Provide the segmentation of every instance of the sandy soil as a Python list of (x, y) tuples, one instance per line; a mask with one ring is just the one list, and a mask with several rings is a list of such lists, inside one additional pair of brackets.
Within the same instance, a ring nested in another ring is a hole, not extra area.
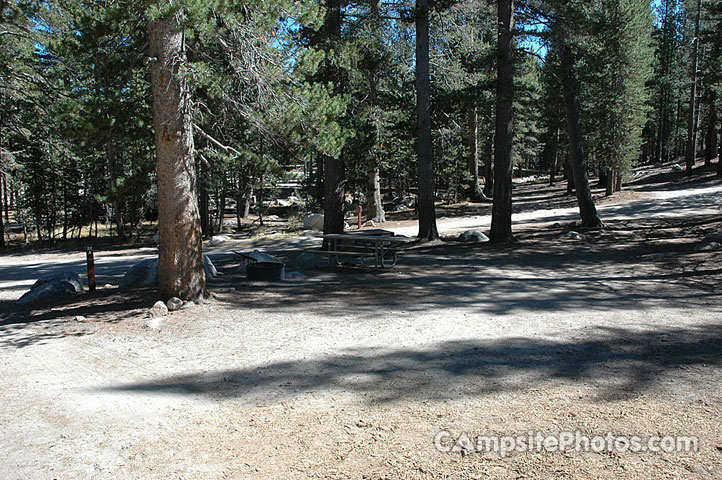
[[(464, 245), (448, 242), (411, 248), (393, 270), (375, 273), (350, 268), (315, 270), (299, 259), (297, 247), (317, 240), (314, 236), (238, 243), (241, 248), (272, 248), (307, 278), (276, 284), (250, 283), (234, 272), (238, 262), (219, 248), (217, 264), (226, 275), (210, 283), (214, 298), (163, 317), (160, 329), (147, 329), (147, 311), (156, 299), (152, 289), (123, 293), (109, 287), (67, 302), (22, 308), (0, 301), (0, 446), (5, 456), (0, 477), (9, 479), (84, 478), (434, 479), (513, 478), (722, 478), (722, 252), (694, 252), (693, 245), (707, 233), (722, 231), (719, 209), (722, 184), (704, 177), (689, 185), (675, 185), (665, 180), (638, 184), (636, 194), (601, 207), (608, 229), (585, 233), (581, 242), (565, 238), (568, 227), (552, 228), (550, 222), (567, 219), (568, 200), (545, 186), (519, 187), (519, 213), (537, 211), (518, 223), (516, 245)], [(438, 452), (433, 437), (443, 429), (454, 435), (520, 435), (577, 431), (587, 435), (685, 435), (699, 438), (698, 452), (513, 452), (504, 458), (494, 453)], [(33, 257), (3, 257), (3, 263), (29, 275), (53, 260), (84, 260), (46, 253)], [(486, 222), (482, 214), (440, 221), (448, 233)], [(21, 294), (6, 276), (0, 286), (8, 299)]]

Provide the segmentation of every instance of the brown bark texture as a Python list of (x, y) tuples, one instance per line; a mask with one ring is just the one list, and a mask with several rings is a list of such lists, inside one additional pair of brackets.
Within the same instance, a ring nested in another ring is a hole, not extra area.
[(494, 145), (494, 190), (491, 227), (491, 241), (496, 243), (513, 241), (512, 228), (512, 164), (513, 120), (514, 116), (513, 101), (514, 91), (513, 87), (514, 67), (513, 62), (514, 40), (513, 30), (514, 26), (514, 18), (513, 14), (514, 4), (513, 0), (501, 0), (497, 2), (498, 14), (497, 76), (496, 97), (496, 123)]
[(168, 16), (149, 23), (149, 39), (153, 104), (153, 119), (157, 158), (157, 191), (159, 210), (159, 291), (161, 298), (178, 297), (185, 300), (194, 300), (206, 295), (205, 278), (202, 261), (202, 239), (199, 212), (196, 196), (196, 176), (192, 130), (191, 101), (189, 90), (180, 73), (186, 61), (183, 32), (180, 27), (182, 9)]
[(580, 115), (581, 110), (576, 75), (574, 69), (574, 54), (570, 45), (566, 42), (561, 49), (561, 78), (567, 121), (568, 134), (570, 143), (569, 149), (571, 170), (582, 222), (582, 226), (589, 228), (602, 228), (603, 224), (597, 213), (588, 180), (585, 154), (584, 149)]

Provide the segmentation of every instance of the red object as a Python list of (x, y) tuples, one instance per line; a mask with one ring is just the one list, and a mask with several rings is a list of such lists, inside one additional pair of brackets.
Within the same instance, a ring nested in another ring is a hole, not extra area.
[(362, 210), (363, 210), (361, 205), (358, 205), (357, 207), (358, 225), (358, 229), (361, 229), (362, 227)]

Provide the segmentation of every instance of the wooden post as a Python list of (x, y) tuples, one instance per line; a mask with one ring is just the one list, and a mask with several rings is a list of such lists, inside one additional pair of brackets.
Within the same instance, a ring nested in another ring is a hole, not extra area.
[(96, 284), (94, 264), (93, 250), (93, 246), (88, 246), (86, 254), (87, 260), (88, 282), (88, 289), (92, 292), (96, 290)]
[(361, 205), (359, 204), (357, 207), (356, 212), (357, 210), (357, 219), (358, 229), (361, 229), (362, 227), (362, 213), (363, 209)]

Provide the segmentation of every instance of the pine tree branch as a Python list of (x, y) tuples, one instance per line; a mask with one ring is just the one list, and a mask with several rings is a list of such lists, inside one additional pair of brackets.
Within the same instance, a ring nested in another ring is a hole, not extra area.
[(223, 144), (219, 141), (214, 138), (201, 129), (197, 124), (193, 124), (193, 126), (202, 136), (208, 140), (213, 144), (225, 152), (228, 153), (228, 152), (233, 153), (238, 156), (242, 156), (241, 152), (240, 152), (232, 147)]

